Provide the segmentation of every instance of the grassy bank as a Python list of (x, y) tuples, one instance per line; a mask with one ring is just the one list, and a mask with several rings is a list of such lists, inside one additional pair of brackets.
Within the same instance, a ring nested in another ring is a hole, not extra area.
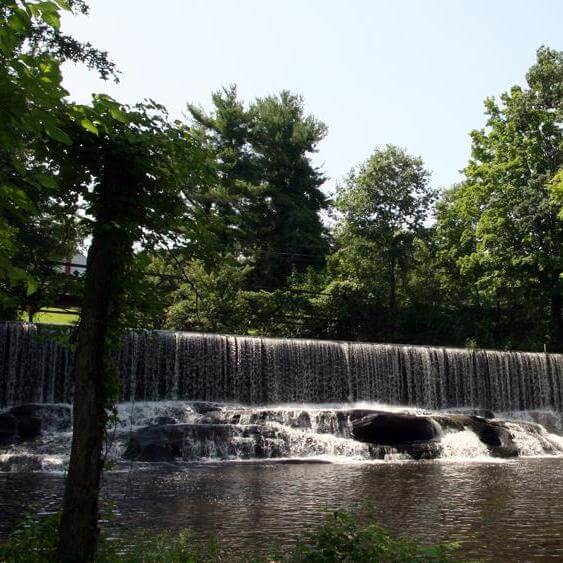
[[(79, 309), (75, 308), (69, 309), (53, 308), (46, 311), (42, 311), (34, 315), (33, 322), (40, 324), (58, 324), (75, 325), (79, 320)], [(21, 313), (20, 318), (21, 321), (27, 321), (28, 319), (27, 313)]]

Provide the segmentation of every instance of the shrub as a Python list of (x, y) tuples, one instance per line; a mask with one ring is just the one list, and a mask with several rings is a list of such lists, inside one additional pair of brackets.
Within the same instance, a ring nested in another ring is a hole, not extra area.
[[(432, 546), (425, 546), (412, 539), (393, 536), (378, 524), (361, 525), (355, 517), (347, 512), (337, 511), (318, 528), (305, 535), (295, 548), (284, 553), (263, 557), (244, 554), (234, 554), (213, 538), (205, 544), (197, 543), (188, 532), (158, 534), (138, 540), (101, 541), (96, 559), (97, 563), (216, 563), (233, 562), (248, 563), (264, 561), (271, 563), (369, 563), (378, 562), (401, 563), (405, 562), (440, 563), (452, 560), (457, 544), (447, 544)], [(0, 561), (8, 563), (47, 563), (56, 560), (57, 529), (60, 521), (59, 515), (38, 519), (28, 519), (19, 526), (6, 542), (0, 544)]]

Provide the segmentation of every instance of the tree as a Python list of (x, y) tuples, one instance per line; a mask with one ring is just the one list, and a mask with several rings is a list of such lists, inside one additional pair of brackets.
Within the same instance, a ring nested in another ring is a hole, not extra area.
[(487, 120), (486, 128), (472, 132), (472, 157), (465, 171), (466, 182), (447, 196), (438, 215), (439, 230), (449, 239), (448, 252), (460, 275), (466, 279), (476, 298), (495, 311), (495, 323), (501, 327), (500, 331), (512, 331), (514, 326), (530, 328), (528, 343), (537, 348), (547, 341), (554, 350), (563, 347), (563, 304), (561, 274), (563, 270), (563, 224), (558, 218), (560, 207), (551, 191), (556, 192), (563, 162), (563, 53), (543, 47), (537, 51), (537, 61), (527, 73), (527, 88), (516, 86), (500, 96), (500, 101), (490, 98), (485, 101)]
[(235, 86), (213, 94), (214, 111), (209, 115), (197, 108), (189, 106), (193, 119), (214, 150), (219, 164), (219, 183), (208, 206), (208, 212), (219, 227), (219, 248), (238, 257), (254, 268), (248, 279), (253, 288), (277, 288), (282, 286), (293, 270), (302, 271), (309, 265), (321, 265), (327, 249), (326, 233), (319, 214), (328, 203), (320, 188), (325, 179), (321, 172), (312, 165), (310, 157), (326, 133), (326, 127), (313, 117), (305, 115), (302, 99), (286, 91), (256, 100), (247, 108), (238, 98)]
[(68, 137), (61, 128), (60, 118), (66, 93), (61, 83), (60, 63), (67, 60), (84, 64), (98, 71), (103, 78), (115, 76), (115, 68), (105, 53), (60, 32), (59, 8), (87, 13), (87, 5), (80, 0), (49, 2), (3, 0), (0, 8), (0, 302), (5, 317), (15, 317), (17, 308), (25, 308), (30, 313), (52, 299), (54, 286), (59, 282), (55, 266), (48, 264), (62, 259), (75, 244), (78, 236), (72, 208), (65, 199), (51, 165), (50, 152), (53, 143), (67, 142)]
[(380, 303), (385, 302), (392, 315), (397, 309), (399, 274), (403, 273), (402, 281), (405, 286), (415, 238), (422, 235), (436, 194), (429, 184), (429, 173), (425, 170), (421, 158), (410, 156), (405, 150), (388, 144), (384, 149), (377, 149), (369, 159), (351, 172), (336, 197), (336, 208), (341, 215), (337, 230), (337, 251), (331, 259), (334, 268), (349, 279), (359, 279), (368, 284), (368, 292)]
[(179, 276), (179, 286), (170, 296), (171, 303), (166, 310), (165, 326), (172, 329), (208, 332), (243, 333), (249, 328), (249, 312), (242, 289), (244, 279), (248, 272), (248, 268), (242, 267), (231, 257), (227, 257), (220, 264), (209, 267), (201, 260), (193, 260), (183, 265), (183, 269), (189, 272), (189, 280), (184, 280)]
[(559, 209), (558, 216), (560, 220), (563, 220), (563, 170), (561, 170), (555, 174), (551, 182), (550, 181), (549, 189), (551, 193), (551, 199), (554, 205)]
[(184, 126), (170, 123), (162, 107), (153, 104), (130, 107), (121, 106), (106, 96), (94, 96), (92, 106), (70, 106), (66, 131), (72, 141), (57, 154), (61, 182), (75, 199), (85, 199), (87, 222), (90, 226), (92, 241), (88, 253), (83, 305), (77, 334), (75, 356), (74, 431), (60, 532), (59, 555), (66, 560), (89, 560), (96, 549), (99, 481), (102, 469), (102, 449), (109, 409), (115, 399), (116, 378), (111, 375), (114, 370), (109, 355), (112, 345), (116, 340), (127, 277), (132, 259), (134, 243), (154, 245), (161, 235), (168, 236), (175, 232), (189, 237), (191, 212), (186, 195), (199, 180), (198, 173), (206, 156)]

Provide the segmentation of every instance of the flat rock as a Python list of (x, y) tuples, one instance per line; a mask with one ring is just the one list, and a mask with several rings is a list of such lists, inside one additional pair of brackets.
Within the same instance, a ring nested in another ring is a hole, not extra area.
[(151, 425), (164, 425), (177, 424), (178, 420), (175, 418), (171, 416), (158, 416), (154, 418), (148, 423)]
[(450, 414), (460, 414), (470, 416), (477, 416), (486, 419), (492, 419), (496, 417), (493, 411), (489, 409), (469, 408), (459, 407), (461, 408), (457, 408), (447, 409), (444, 413), (445, 415)]
[(209, 402), (205, 401), (196, 401), (188, 403), (196, 413), (201, 414), (205, 414), (209, 413), (223, 410), (224, 405), (220, 403)]

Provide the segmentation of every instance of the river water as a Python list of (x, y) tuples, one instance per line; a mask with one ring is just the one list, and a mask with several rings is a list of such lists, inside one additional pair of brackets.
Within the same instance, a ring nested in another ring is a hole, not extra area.
[[(493, 561), (563, 561), (563, 458), (529, 458), (506, 461), (464, 461), (320, 463), (231, 462), (158, 465), (141, 464), (106, 474), (103, 495), (106, 506), (111, 506), (116, 518), (106, 525), (105, 534), (123, 537), (149, 531), (191, 529), (199, 540), (209, 537), (212, 530), (225, 544), (238, 550), (259, 551), (264, 554), (274, 546), (289, 546), (305, 531), (327, 517), (325, 510), (350, 509), (377, 521), (394, 532), (417, 536), (428, 542), (461, 541), (460, 555), (465, 559)], [(63, 474), (41, 473), (0, 473), (0, 534), (5, 536), (16, 522), (27, 513), (43, 513), (59, 509), (62, 492)]]

